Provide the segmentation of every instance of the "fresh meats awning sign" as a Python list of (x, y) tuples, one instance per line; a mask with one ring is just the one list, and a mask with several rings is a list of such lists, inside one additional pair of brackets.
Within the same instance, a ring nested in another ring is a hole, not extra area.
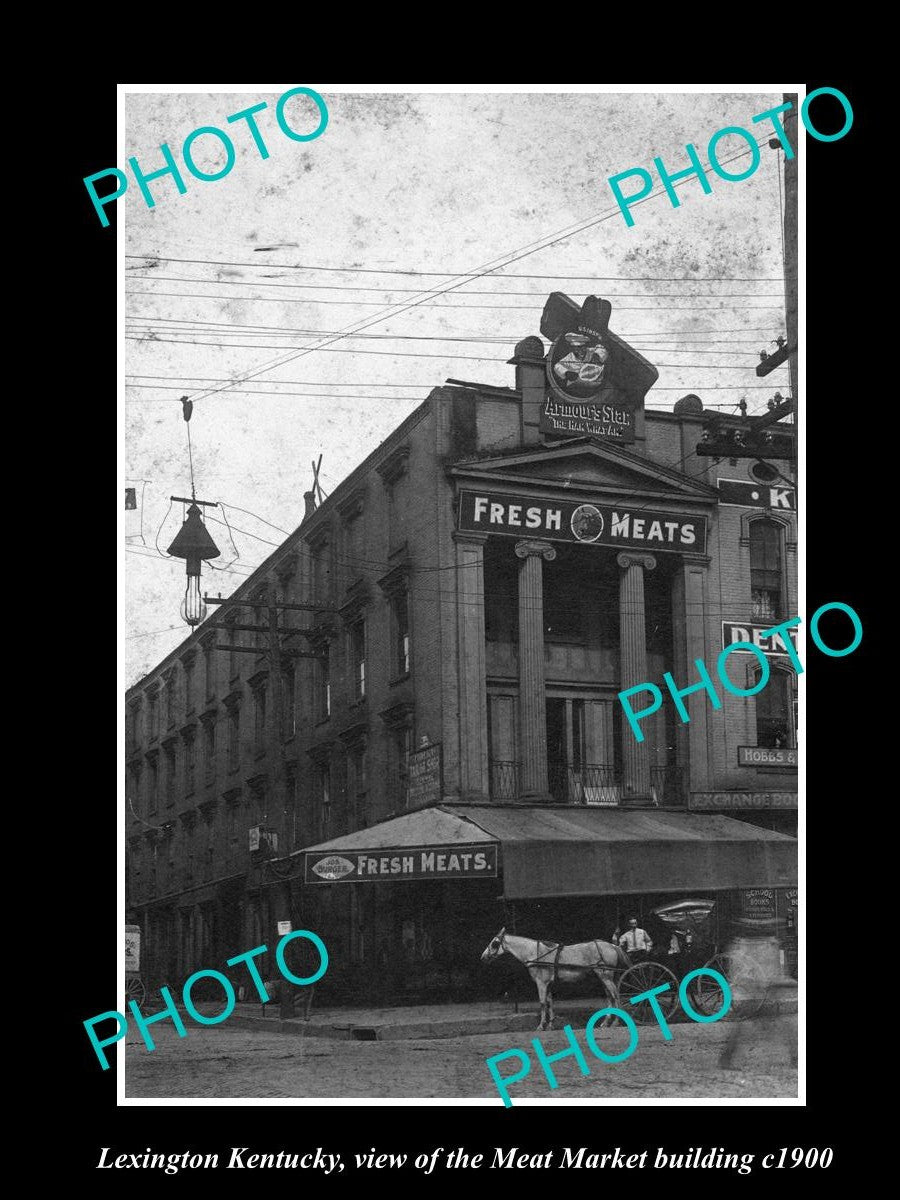
[(307, 884), (345, 882), (466, 879), (496, 878), (498, 865), (496, 844), (476, 845), (441, 845), (310, 852), (305, 853), (304, 879)]
[(653, 551), (685, 551), (705, 553), (707, 525), (706, 517), (648, 509), (641, 506), (596, 504), (574, 500), (545, 500), (532, 497), (461, 490), (459, 501), (459, 530), (521, 537), (533, 536), (553, 540), (611, 546), (641, 547)]

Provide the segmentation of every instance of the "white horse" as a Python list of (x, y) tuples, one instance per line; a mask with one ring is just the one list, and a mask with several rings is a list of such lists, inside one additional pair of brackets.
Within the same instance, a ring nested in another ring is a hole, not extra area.
[[(540, 1030), (551, 1029), (554, 1017), (553, 1011), (552, 990), (557, 980), (565, 982), (580, 979), (592, 973), (597, 975), (609, 997), (613, 1007), (619, 1007), (619, 998), (615, 980), (615, 971), (630, 966), (630, 961), (619, 946), (600, 940), (564, 946), (557, 943), (543, 941), (507, 934), (504, 927), (491, 941), (481, 955), (481, 961), (487, 962), (507, 953), (525, 965), (537, 988), (540, 1005)], [(612, 1017), (608, 1015), (602, 1024), (611, 1023)]]

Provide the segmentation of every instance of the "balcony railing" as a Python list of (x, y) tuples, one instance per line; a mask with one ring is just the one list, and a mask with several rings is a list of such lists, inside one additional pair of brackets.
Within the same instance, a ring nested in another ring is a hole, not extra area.
[[(610, 806), (619, 805), (622, 797), (622, 779), (620, 769), (610, 764), (586, 764), (577, 769), (567, 765), (550, 763), (548, 767), (548, 785), (551, 796), (559, 803)], [(656, 803), (660, 805), (678, 805), (684, 803), (683, 773), (680, 767), (672, 765), (651, 766), (651, 790)], [(504, 760), (490, 760), (490, 795), (493, 800), (515, 800), (521, 797), (521, 763)]]

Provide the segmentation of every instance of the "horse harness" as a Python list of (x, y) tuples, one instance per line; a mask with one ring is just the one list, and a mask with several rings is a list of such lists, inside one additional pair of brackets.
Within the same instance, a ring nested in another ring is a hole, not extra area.
[[(559, 976), (560, 958), (565, 948), (564, 944), (548, 943), (548, 951), (539, 955), (537, 959), (524, 963), (525, 966), (552, 966), (553, 974), (551, 986), (557, 982)], [(580, 970), (590, 970), (603, 965), (603, 959), (599, 944), (599, 939), (594, 939), (597, 955), (597, 962), (592, 966), (572, 966), (571, 969)], [(550, 954), (554, 955), (552, 963), (543, 961)], [(562, 964), (564, 968), (568, 964)]]

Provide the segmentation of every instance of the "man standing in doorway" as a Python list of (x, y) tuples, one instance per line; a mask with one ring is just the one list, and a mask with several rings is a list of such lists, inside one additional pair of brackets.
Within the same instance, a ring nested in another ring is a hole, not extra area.
[(653, 946), (650, 936), (644, 929), (640, 928), (636, 917), (631, 917), (628, 922), (628, 928), (619, 939), (619, 945), (626, 952), (633, 963), (638, 963), (646, 960)]

